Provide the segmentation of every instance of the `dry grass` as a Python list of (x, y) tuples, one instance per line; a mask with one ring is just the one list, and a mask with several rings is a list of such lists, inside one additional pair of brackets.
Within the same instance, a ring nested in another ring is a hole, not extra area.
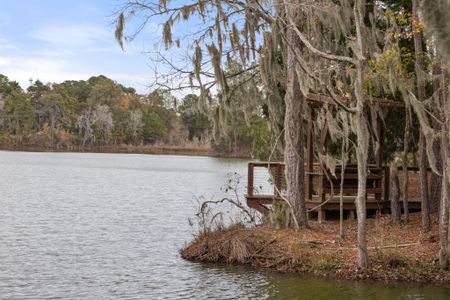
[(278, 230), (265, 226), (248, 229), (241, 226), (237, 226), (200, 236), (181, 251), (182, 257), (191, 260), (245, 264), (260, 268), (267, 268), (285, 272), (305, 272), (340, 278), (432, 282), (450, 282), (450, 272), (445, 272), (438, 270), (436, 263), (438, 248), (438, 238), (436, 216), (433, 216), (433, 222), (432, 231), (425, 233), (420, 230), (420, 214), (412, 214), (410, 223), (406, 225), (390, 226), (388, 216), (379, 216), (368, 220), (368, 242), (371, 267), (367, 270), (359, 270), (355, 264), (356, 250), (356, 221), (346, 221), (345, 225), (346, 237), (342, 241), (338, 237), (338, 225), (335, 221), (322, 224), (312, 221), (309, 229), (297, 231), (292, 229), (284, 229)]
[(107, 146), (69, 146), (58, 149), (44, 146), (24, 145), (19, 146), (9, 145), (0, 145), (0, 150), (22, 151), (45, 152), (83, 152), (106, 153), (126, 153), (149, 154), (169, 154), (188, 155), (211, 156), (215, 155), (211, 148), (207, 147), (171, 146), (173, 145), (155, 145), (137, 146), (129, 145)]

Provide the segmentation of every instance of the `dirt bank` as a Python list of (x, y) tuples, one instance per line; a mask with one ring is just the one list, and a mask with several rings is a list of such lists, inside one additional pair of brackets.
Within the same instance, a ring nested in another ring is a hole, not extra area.
[(450, 283), (450, 272), (440, 271), (437, 267), (438, 239), (438, 232), (437, 215), (432, 215), (433, 224), (431, 232), (423, 233), (420, 228), (420, 214), (411, 214), (411, 224), (396, 226), (390, 226), (388, 216), (379, 216), (368, 220), (368, 241), (370, 260), (370, 268), (366, 270), (359, 270), (355, 264), (356, 258), (356, 221), (346, 221), (345, 226), (346, 238), (341, 241), (338, 237), (338, 222), (330, 222), (320, 224), (311, 220), (310, 229), (298, 231), (290, 229), (282, 229), (278, 230), (265, 226), (260, 226), (248, 229), (238, 225), (227, 229), (199, 236), (188, 245), (180, 251), (182, 257), (189, 260), (249, 265), (256, 268), (270, 269), (284, 272), (303, 273), (311, 273), (323, 276), (356, 280), (407, 281), (445, 283)]

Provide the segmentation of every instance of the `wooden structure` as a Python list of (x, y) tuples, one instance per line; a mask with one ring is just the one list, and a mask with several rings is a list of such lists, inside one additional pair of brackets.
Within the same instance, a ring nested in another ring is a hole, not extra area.
[[(271, 204), (272, 205), (277, 201), (283, 201), (282, 198), (285, 191), (284, 172), (284, 164), (279, 162), (248, 162), (248, 180), (246, 197), (248, 206), (257, 210), (263, 214), (269, 213)], [(319, 221), (325, 220), (325, 211), (338, 211), (340, 204), (340, 171), (338, 166), (336, 169), (336, 177), (324, 173), (321, 168), (320, 164), (314, 163), (312, 172), (308, 172), (307, 166), (305, 164), (305, 179), (310, 178), (310, 180), (306, 180), (305, 185), (306, 206), (308, 210), (316, 209)], [(368, 210), (390, 210), (389, 193), (389, 167), (378, 168), (375, 166), (369, 166), (367, 181), (367, 191), (366, 206)], [(345, 171), (344, 176), (343, 203), (344, 210), (350, 212), (350, 216), (354, 214), (355, 206), (354, 202), (356, 197), (357, 189), (357, 174), (355, 166), (348, 166)], [(419, 194), (410, 191), (416, 187), (410, 185), (409, 198), (409, 208), (412, 210), (419, 210), (421, 205)], [(410, 175), (418, 174), (418, 168), (407, 168)], [(308, 191), (307, 185), (311, 185)], [(266, 184), (265, 188), (261, 187)]]
[[(281, 194), (283, 189), (284, 169), (284, 164), (279, 162), (272, 163), (264, 162), (250, 162), (248, 165), (247, 192), (246, 197), (248, 206), (255, 209), (263, 214), (267, 214), (269, 211), (268, 205), (271, 205), (275, 201), (281, 200)], [(273, 190), (266, 194), (264, 193), (259, 193), (258, 186), (259, 185), (255, 185), (255, 168), (266, 168), (268, 172), (267, 173), (273, 181)]]
[[(337, 166), (335, 170), (336, 177), (332, 176), (323, 164), (314, 162), (314, 113), (317, 108), (324, 104), (334, 105), (333, 100), (329, 97), (317, 95), (310, 95), (307, 100), (310, 108), (309, 113), (307, 131), (307, 139), (305, 173), (305, 199), (307, 208), (317, 210), (319, 222), (324, 218), (325, 210), (339, 210), (341, 176), (341, 167)], [(283, 183), (284, 179), (284, 164), (279, 162), (249, 162), (248, 167), (248, 186), (246, 198), (248, 206), (253, 208), (265, 214), (269, 212), (269, 206), (275, 201), (280, 200), (284, 189)], [(389, 208), (389, 168), (382, 165), (384, 131), (379, 115), (376, 120), (377, 126), (377, 135), (380, 143), (375, 156), (375, 163), (368, 166), (366, 205), (368, 209), (375, 209), (380, 210)], [(344, 172), (343, 191), (344, 209), (352, 212), (355, 208), (354, 201), (356, 197), (358, 181), (357, 166), (348, 164)], [(255, 169), (266, 169), (267, 180), (272, 183), (273, 190), (264, 192), (259, 191), (261, 186), (255, 183)], [(319, 143), (316, 148), (320, 154), (325, 154), (326, 145), (328, 133), (326, 125), (316, 129), (319, 133)], [(386, 111), (393, 107), (401, 107), (402, 103), (387, 100), (377, 99), (377, 104)], [(420, 203), (412, 197), (410, 207), (411, 209), (420, 208)]]

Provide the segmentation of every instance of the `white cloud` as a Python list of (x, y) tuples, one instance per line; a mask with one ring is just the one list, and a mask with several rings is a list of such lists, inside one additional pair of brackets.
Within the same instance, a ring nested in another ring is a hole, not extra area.
[[(12, 80), (18, 81), (23, 88), (28, 87), (30, 79), (57, 83), (67, 80), (86, 80), (92, 76), (102, 74), (126, 86), (131, 86), (141, 93), (148, 92), (147, 84), (152, 81), (144, 64), (137, 63), (141, 58), (144, 63), (145, 59), (142, 55), (144, 46), (128, 45), (124, 53), (115, 41), (112, 33), (106, 28), (90, 24), (68, 25), (55, 24), (36, 29), (24, 36), (35, 40), (30, 43), (20, 43), (20, 48), (6, 39), (0, 37), (0, 74), (4, 74)], [(100, 58), (97, 62), (94, 57)]]
[(72, 71), (74, 70), (72, 62), (63, 58), (41, 57), (30, 57), (26, 58), (12, 57), (0, 57), (0, 73), (4, 74), (11, 80), (17, 81), (25, 89), (29, 84), (30, 79), (39, 80), (45, 83), (50, 82), (59, 83), (68, 80), (86, 80), (91, 77), (102, 74), (127, 86), (133, 86), (138, 92), (143, 93), (148, 92), (146, 84), (152, 79), (148, 77), (141, 75), (125, 73), (97, 72), (88, 72), (84, 71), (80, 72)]
[(12, 61), (11, 63), (11, 60), (3, 57), (0, 57), (0, 67), (3, 67), (11, 65)]
[(113, 40), (113, 36), (111, 32), (102, 27), (88, 24), (70, 24), (68, 25), (54, 24), (52, 25), (48, 25), (32, 32), (31, 37), (37, 40), (59, 48), (79, 49), (96, 45), (100, 42), (103, 43)]
[(134, 87), (137, 91), (141, 93), (145, 93), (149, 92), (149, 82), (151, 82), (154, 80), (152, 76), (147, 76), (134, 74), (124, 73), (108, 73), (104, 74), (104, 75), (114, 80), (115, 80), (124, 85)]
[(6, 39), (0, 38), (0, 49), (6, 49), (13, 50), (17, 50), (18, 48)]
[(35, 56), (44, 57), (51, 57), (53, 58), (58, 57), (60, 58), (70, 54), (70, 52), (61, 50), (60, 51), (52, 50), (37, 50), (33, 51), (33, 53)]
[(108, 53), (126, 55), (139, 55), (143, 54), (145, 51), (144, 45), (140, 47), (136, 45), (126, 45), (123, 50), (120, 47), (117, 43), (111, 43), (113, 44), (97, 47), (99, 46), (94, 46), (87, 48), (83, 49), (83, 52), (88, 53)]
[(86, 74), (82, 74), (67, 72), (67, 69), (69, 62), (63, 59), (54, 59), (42, 57), (29, 57), (25, 58), (15, 57), (4, 58), (1, 58), (8, 61), (8, 65), (3, 66), (1, 72), (8, 76), (12, 80), (16, 80), (25, 88), (28, 84), (30, 79), (39, 79), (44, 82), (59, 82), (68, 79), (81, 79), (87, 76)]

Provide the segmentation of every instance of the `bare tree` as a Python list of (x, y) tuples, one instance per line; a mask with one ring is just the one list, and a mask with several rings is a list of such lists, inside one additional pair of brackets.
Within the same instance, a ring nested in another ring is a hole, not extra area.
[(141, 110), (135, 109), (130, 112), (127, 123), (127, 128), (132, 138), (134, 143), (137, 143), (138, 141), (139, 134), (142, 132), (143, 124), (142, 118), (142, 114)]
[(77, 119), (75, 124), (76, 126), (79, 130), (80, 134), (83, 134), (83, 139), (82, 144), (83, 148), (85, 146), (87, 142), (90, 142), (91, 144), (95, 142), (95, 137), (93, 127), (95, 120), (94, 122), (94, 117), (91, 109), (87, 108), (79, 115)]
[(440, 54), (443, 58), (447, 66), (450, 65), (450, 22), (448, 22), (448, 14), (450, 7), (450, 2), (447, 0), (438, 0), (434, 1), (420, 0), (421, 10), (426, 27), (426, 30), (432, 33), (436, 44)]
[(449, 145), (450, 137), (449, 138), (450, 130), (450, 102), (448, 98), (447, 100), (446, 106), (447, 110), (445, 117), (445, 122), (443, 128), (441, 140), (441, 147), (444, 160), (444, 171), (442, 175), (442, 191), (440, 208), (439, 223), (439, 233), (440, 237), (439, 250), (439, 264), (441, 269), (448, 270), (449, 266), (449, 216), (449, 206), (450, 200), (449, 196), (450, 192), (449, 187), (450, 153)]
[(408, 159), (409, 147), (411, 131), (411, 109), (408, 101), (405, 101), (405, 123), (403, 143), (402, 164), (403, 181), (402, 188), (403, 215), (403, 220), (405, 223), (409, 223), (409, 216), (408, 193), (409, 180), (408, 165)]
[(301, 47), (300, 40), (295, 32), (294, 28), (299, 15), (298, 10), (300, 9), (298, 1), (284, 1), (288, 19), (293, 21), (288, 24), (286, 38), (288, 44), (287, 51), (286, 72), (287, 76), (285, 102), (286, 103), (285, 124), (285, 143), (284, 156), (286, 164), (287, 192), (287, 196), (299, 227), (306, 227), (308, 223), (307, 220), (305, 201), (299, 201), (296, 199), (304, 199), (304, 137), (304, 110), (306, 100), (300, 89), (299, 78), (296, 71), (296, 67), (297, 63), (295, 51)]
[(362, 268), (368, 268), (368, 260), (366, 232), (366, 200), (367, 194), (366, 190), (367, 182), (367, 169), (369, 138), (369, 132), (364, 112), (365, 106), (365, 95), (363, 91), (364, 77), (363, 78), (364, 66), (364, 49), (362, 33), (363, 15), (362, 13), (363, 9), (364, 1), (355, 1), (354, 8), (354, 14), (356, 34), (356, 40), (355, 55), (357, 58), (356, 66), (357, 74), (355, 89), (356, 103), (355, 123), (357, 139), (356, 155), (358, 164), (358, 189), (357, 196), (355, 201), (358, 221), (358, 265)]
[[(439, 132), (442, 131), (442, 125), (444, 122), (443, 116), (440, 112), (440, 108), (445, 101), (445, 83), (441, 76), (445, 75), (442, 69), (442, 63), (441, 61), (434, 51), (432, 53), (432, 59), (434, 63), (432, 70), (433, 80), (433, 90), (434, 90), (432, 111), (435, 118), (433, 118), (432, 123), (433, 129)], [(441, 137), (437, 136), (433, 144), (433, 150), (436, 157), (436, 165), (439, 173), (432, 172), (431, 177), (430, 192), (429, 197), (430, 211), (431, 213), (440, 211), (439, 210), (442, 193), (442, 179), (441, 177), (443, 169), (443, 164), (441, 146)]]
[[(419, 101), (423, 102), (425, 99), (425, 83), (423, 63), (422, 37), (421, 30), (419, 25), (420, 23), (418, 15), (418, 0), (412, 0), (412, 27), (414, 40), (415, 56), (415, 68), (417, 87), (417, 93)], [(430, 230), (431, 224), (429, 211), (428, 190), (428, 177), (427, 164), (426, 143), (423, 131), (421, 128), (419, 139), (419, 161), (420, 183), (421, 205), (422, 229), (426, 231)]]
[[(450, 158), (450, 98), (450, 86), (442, 81), (441, 84), (434, 86), (439, 86), (438, 92), (441, 93), (440, 98), (439, 109), (435, 107), (433, 111), (439, 115), (440, 114), (442, 121), (440, 135), (440, 141), (442, 165), (442, 189), (439, 216), (440, 248), (439, 253), (439, 264), (442, 269), (449, 269), (449, 216), (449, 206)], [(437, 46), (438, 55), (442, 57), (447, 69), (450, 64), (450, 24), (448, 21), (448, 12), (450, 8), (450, 2), (446, 0), (429, 1), (421, 0), (421, 10), (425, 26), (425, 30), (429, 32)], [(429, 157), (435, 153), (426, 152)], [(420, 123), (422, 127), (427, 124)], [(445, 71), (449, 72), (449, 68)], [(445, 74), (441, 79), (445, 78)]]
[(111, 110), (109, 106), (105, 104), (101, 105), (97, 105), (94, 110), (93, 113), (93, 119), (94, 123), (98, 129), (99, 129), (102, 134), (105, 143), (107, 144), (109, 141), (111, 130), (112, 130), (114, 126), (113, 117)]
[[(228, 82), (239, 76), (247, 80), (241, 84), (253, 82), (255, 97), (250, 97), (241, 103), (243, 108), (247, 105), (254, 106), (255, 102), (268, 104), (271, 119), (275, 120), (273, 128), (277, 128), (285, 113), (288, 117), (285, 136), (289, 144), (285, 159), (287, 166), (288, 200), (297, 224), (303, 227), (307, 226), (306, 209), (304, 201), (303, 147), (304, 143), (302, 113), (305, 96), (300, 93), (298, 77), (296, 73), (296, 61), (294, 52), (299, 45), (298, 37), (289, 29), (290, 39), (279, 20), (283, 18), (286, 12), (291, 13), (282, 1), (237, 1), (233, 0), (213, 1), (190, 1), (179, 6), (168, 1), (150, 1), (141, 0), (126, 2), (118, 14), (116, 25), (116, 38), (122, 47), (125, 40), (132, 40), (152, 18), (166, 17), (163, 27), (163, 42), (167, 50), (186, 42), (193, 52), (186, 61), (192, 61), (191, 65), (181, 66), (161, 53), (157, 55), (157, 62), (167, 64), (170, 70), (167, 75), (157, 77), (159, 86), (171, 89), (196, 88), (200, 89), (200, 104), (205, 105), (212, 102), (213, 94), (215, 89), (220, 110), (228, 108), (230, 98), (240, 86), (235, 84), (233, 89)], [(172, 29), (183, 21), (187, 21), (193, 16), (201, 21), (195, 32), (185, 33), (184, 37), (178, 38), (173, 35)], [(132, 34), (126, 35), (124, 31), (127, 22), (137, 11), (146, 16), (140, 25)], [(235, 72), (225, 72), (225, 66), (230, 65), (235, 58), (245, 67)], [(261, 84), (257, 82), (255, 74), (261, 74), (267, 98), (261, 97)], [(289, 95), (285, 97), (287, 109), (282, 111), (282, 90), (286, 86)], [(290, 54), (286, 55), (287, 44), (293, 43)], [(277, 56), (289, 63), (282, 66)], [(299, 2), (292, 2), (294, 8), (298, 9)], [(224, 114), (219, 110), (215, 112), (219, 117)], [(274, 37), (273, 30), (283, 38)], [(282, 79), (289, 75), (288, 84)], [(249, 76), (242, 76), (245, 72)]]

